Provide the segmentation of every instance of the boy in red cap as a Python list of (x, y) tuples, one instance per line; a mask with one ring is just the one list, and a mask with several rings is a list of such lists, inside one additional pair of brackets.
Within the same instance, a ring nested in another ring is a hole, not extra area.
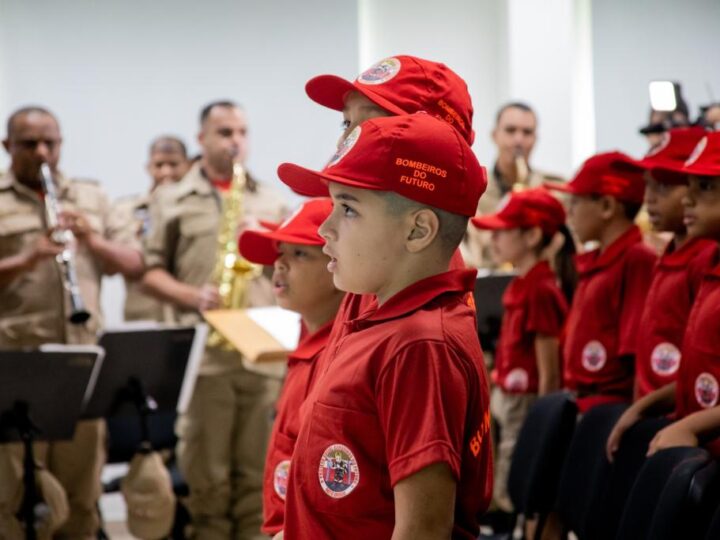
[(681, 175), (651, 174), (650, 169), (664, 165), (677, 166), (684, 163), (705, 132), (701, 127), (672, 129), (664, 134), (664, 140), (647, 157), (635, 163), (645, 174), (646, 185), (645, 202), (652, 227), (655, 231), (672, 233), (673, 237), (656, 265), (638, 328), (636, 366), (636, 400), (674, 381), (681, 359), (680, 349), (689, 313), (704, 273), (709, 266), (715, 247), (714, 242), (701, 238), (688, 238), (683, 219), (682, 199), (687, 195), (686, 177)]
[(635, 344), (639, 317), (644, 303), (656, 257), (642, 242), (642, 236), (634, 221), (643, 201), (645, 186), (641, 171), (626, 162), (632, 158), (618, 152), (610, 152), (591, 157), (582, 166), (570, 183), (560, 185), (554, 184), (547, 187), (569, 193), (569, 224), (580, 242), (598, 241), (600, 248), (580, 255), (576, 259), (579, 281), (568, 316), (565, 339), (563, 344), (564, 376), (566, 386), (577, 394), (577, 402), (581, 413), (601, 403), (628, 401), (632, 399)]
[(451, 126), (426, 114), (368, 120), (351, 132), (326, 168), (320, 173), (286, 163), (277, 170), (281, 179), (298, 192), (323, 193), (329, 188), (335, 205), (332, 214), (320, 229), (331, 261), (328, 266), (339, 289), (376, 297), (363, 313), (342, 323), (341, 332), (302, 408), (300, 431), (294, 453), (286, 504), (285, 533), (287, 540), (344, 538), (405, 539), (424, 537), (477, 538), (477, 518), (489, 502), (492, 479), (487, 382), (472, 310), (465, 301), (474, 284), (475, 271), (447, 269), (486, 184), (485, 172), (466, 143)]
[(284, 503), (292, 451), (299, 427), (298, 411), (306, 396), (317, 359), (327, 343), (331, 327), (344, 293), (335, 288), (331, 274), (326, 270), (330, 258), (321, 251), (325, 242), (318, 232), (319, 226), (332, 212), (332, 200), (325, 198), (307, 201), (281, 225), (269, 225), (269, 231), (245, 231), (239, 238), (239, 250), (246, 259), (255, 263), (274, 267), (272, 282), (275, 296), (279, 306), (300, 313), (305, 331), (297, 348), (288, 358), (288, 369), (281, 394), (276, 405), (276, 414), (269, 443), (264, 472), (263, 503), (264, 522), (262, 529), (266, 534), (275, 534), (282, 530), (284, 518)]
[[(716, 247), (690, 312), (681, 350), (682, 358), (675, 381), (645, 396), (632, 405), (619, 420), (610, 436), (607, 446), (608, 455), (612, 455), (625, 431), (641, 418), (670, 412), (674, 409), (675, 422), (658, 432), (649, 445), (648, 456), (661, 449), (676, 446), (706, 446), (716, 457), (720, 457), (720, 441), (717, 437), (717, 431), (720, 426), (720, 409), (717, 405), (720, 397), (720, 292), (720, 251)], [(687, 193), (683, 199), (685, 225), (690, 238), (705, 238), (720, 243), (720, 133), (710, 133), (701, 139), (684, 165), (667, 164), (650, 170), (654, 177), (671, 177), (686, 176), (688, 183)]]
[[(492, 247), (497, 264), (510, 263), (518, 273), (503, 294), (504, 312), (492, 378), (495, 385), (491, 398), (491, 412), (499, 431), (499, 438), (496, 442), (494, 486), (493, 497), (498, 508), (505, 512), (512, 512), (513, 508), (508, 494), (507, 483), (510, 465), (517, 438), (528, 411), (537, 397), (558, 390), (560, 386), (560, 366), (559, 339), (576, 280), (572, 257), (575, 253), (574, 241), (565, 225), (565, 212), (560, 202), (543, 188), (536, 188), (511, 193), (508, 200), (496, 214), (471, 219), (474, 227), (492, 231)], [(558, 279), (546, 258), (547, 249), (559, 232), (564, 238), (563, 246), (555, 254), (555, 267), (559, 269), (562, 289), (558, 285)]]

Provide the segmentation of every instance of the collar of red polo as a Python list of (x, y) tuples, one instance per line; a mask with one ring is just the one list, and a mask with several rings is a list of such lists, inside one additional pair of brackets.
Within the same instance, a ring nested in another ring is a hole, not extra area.
[(473, 290), (477, 273), (476, 269), (462, 269), (460, 270), (453, 270), (432, 276), (419, 281), (402, 290), (389, 299), (382, 305), (377, 308), (375, 302), (371, 303), (370, 308), (348, 323), (378, 322), (401, 317), (416, 311), (445, 293), (463, 294)]
[(317, 356), (327, 344), (334, 321), (333, 319), (321, 327), (315, 332), (305, 334), (301, 339), (296, 350), (288, 355), (288, 361), (307, 361), (311, 360)]
[(659, 267), (671, 269), (678, 268), (683, 268), (702, 252), (715, 244), (713, 241), (701, 238), (690, 238), (677, 249), (674, 249), (673, 243), (670, 242), (658, 262)]
[(576, 267), (580, 275), (588, 274), (605, 268), (613, 263), (631, 247), (636, 244), (642, 242), (642, 235), (640, 229), (635, 225), (633, 225), (603, 251), (595, 250), (575, 256)]

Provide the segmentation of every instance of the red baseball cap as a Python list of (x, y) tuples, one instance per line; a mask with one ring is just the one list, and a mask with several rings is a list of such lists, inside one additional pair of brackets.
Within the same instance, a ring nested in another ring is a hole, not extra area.
[(720, 176), (720, 132), (706, 132), (705, 136), (699, 141), (686, 161), (682, 164), (678, 163), (667, 164), (662, 166), (651, 169), (652, 176), (663, 176), (670, 179), (680, 177), (684, 181), (688, 175), (703, 176)]
[(287, 163), (281, 164), (278, 169), (280, 179), (298, 193), (310, 196), (320, 196), (327, 193), (327, 183), (334, 182), (362, 189), (394, 192), (409, 199), (456, 214), (475, 216), (478, 200), (487, 187), (486, 173), (467, 143), (451, 125), (422, 112), (411, 115), (374, 118), (356, 127), (340, 145), (337, 151), (326, 167), (320, 172)]
[[(707, 132), (702, 127), (694, 126), (692, 127), (675, 128), (663, 133), (663, 138), (660, 144), (650, 150), (642, 160), (635, 160), (628, 157), (626, 162), (642, 170), (650, 171), (655, 168), (674, 167), (681, 166), (688, 158), (697, 144)], [(676, 184), (685, 182), (687, 176), (673, 173), (661, 173), (653, 175), (654, 179), (662, 183)]]
[(556, 233), (566, 220), (566, 213), (561, 203), (543, 187), (510, 192), (509, 197), (498, 212), (485, 216), (472, 218), (471, 221), (476, 228), (495, 230), (540, 227), (544, 233), (551, 235)]
[(627, 155), (620, 152), (608, 152), (595, 155), (586, 160), (569, 183), (555, 183), (547, 182), (543, 184), (549, 189), (565, 192), (580, 196), (597, 195), (607, 195), (612, 196), (621, 201), (637, 203), (642, 203), (644, 198), (645, 183), (642, 170), (635, 165), (635, 161)]
[(384, 59), (363, 72), (352, 82), (334, 75), (322, 75), (312, 78), (306, 85), (306, 92), (311, 99), (324, 106), (339, 111), (343, 111), (345, 98), (350, 91), (356, 90), (384, 109), (397, 115), (401, 115), (424, 111), (445, 121), (454, 126), (470, 145), (474, 140), (474, 132), (472, 128), (473, 110), (472, 102), (465, 81), (453, 71), (443, 64), (408, 55), (399, 55)]
[(273, 265), (279, 254), (277, 246), (280, 241), (293, 244), (323, 246), (326, 241), (319, 235), (318, 230), (321, 224), (325, 221), (332, 211), (333, 204), (330, 198), (320, 198), (310, 200), (301, 205), (294, 213), (281, 224), (276, 224), (260, 222), (269, 230), (265, 231), (249, 230), (242, 233), (239, 238), (239, 250), (242, 256), (251, 262), (266, 265)]

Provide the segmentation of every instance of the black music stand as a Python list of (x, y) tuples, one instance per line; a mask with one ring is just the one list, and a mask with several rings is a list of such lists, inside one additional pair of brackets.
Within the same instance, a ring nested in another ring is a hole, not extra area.
[(494, 353), (499, 336), (503, 313), (502, 296), (510, 281), (516, 277), (516, 273), (504, 272), (478, 274), (473, 294), (476, 308), (478, 334), (483, 351)]
[(37, 350), (11, 351), (0, 351), (0, 443), (21, 441), (24, 447), (23, 468), (24, 495), (19, 516), (25, 527), (26, 539), (32, 540), (36, 538), (35, 524), (36, 508), (39, 502), (35, 481), (35, 465), (33, 453), (33, 443), (37, 441), (52, 441), (71, 440), (83, 408), (91, 393), (102, 361), (103, 351), (100, 347), (49, 345)]
[(98, 342), (106, 350), (106, 356), (91, 398), (83, 414), (84, 418), (105, 418), (109, 422), (118, 420), (122, 422), (139, 420), (139, 431), (130, 432), (130, 440), (122, 443), (131, 444), (134, 450), (145, 445), (152, 446), (151, 416), (157, 412), (170, 412), (179, 411), (189, 402), (205, 344), (207, 326), (203, 324), (192, 327), (170, 327), (150, 324), (144, 327), (134, 325), (124, 329), (103, 332)]

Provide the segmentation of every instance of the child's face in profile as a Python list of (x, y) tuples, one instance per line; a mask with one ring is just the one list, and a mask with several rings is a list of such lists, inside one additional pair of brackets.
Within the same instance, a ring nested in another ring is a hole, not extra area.
[(274, 264), (274, 270), (272, 278), (273, 291), (279, 305), (284, 308), (297, 312), (302, 316), (306, 316), (315, 310), (325, 306), (335, 298), (338, 293), (333, 284), (333, 279), (327, 268), (330, 259), (322, 251), (322, 246), (313, 246), (280, 242), (278, 246), (279, 255)]
[(491, 236), (493, 257), (496, 263), (501, 264), (508, 263), (516, 265), (527, 252), (527, 248), (522, 230), (518, 228), (512, 229), (493, 230)]
[(332, 272), (335, 286), (341, 290), (359, 294), (381, 294), (383, 290), (391, 289), (397, 277), (397, 259), (405, 250), (405, 236), (402, 225), (402, 216), (393, 215), (389, 210), (386, 201), (370, 190), (354, 188), (331, 182), (329, 188), (334, 204), (332, 213), (318, 230), (326, 241), (324, 252), (332, 258), (327, 268)]
[(701, 176), (690, 176), (687, 193), (683, 200), (684, 208), (684, 222), (689, 236), (709, 238), (720, 242), (720, 176), (711, 177)]
[(687, 192), (687, 186), (683, 184), (670, 184), (659, 182), (650, 176), (646, 176), (646, 180), (645, 201), (650, 223), (655, 231), (684, 232), (683, 215), (683, 208), (682, 201)]
[(573, 232), (581, 243), (597, 240), (599, 240), (604, 225), (604, 221), (602, 217), (602, 201), (599, 197), (589, 196), (571, 195), (569, 199), (567, 211), (568, 219), (568, 223)]

